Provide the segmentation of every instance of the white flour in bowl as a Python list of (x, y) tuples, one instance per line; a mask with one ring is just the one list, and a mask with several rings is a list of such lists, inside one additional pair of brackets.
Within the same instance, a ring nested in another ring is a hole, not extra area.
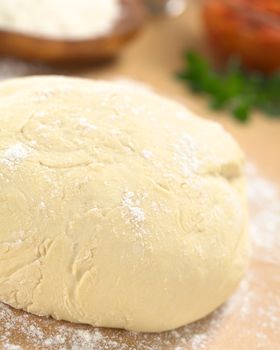
[(121, 14), (121, 6), (119, 0), (25, 0), (0, 0), (0, 29), (15, 31), (38, 36), (44, 36), (63, 39), (81, 39), (101, 36), (111, 31)]

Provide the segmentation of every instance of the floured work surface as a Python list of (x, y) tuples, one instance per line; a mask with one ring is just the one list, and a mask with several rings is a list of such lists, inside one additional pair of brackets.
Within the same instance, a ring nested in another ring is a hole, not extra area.
[(139, 334), (125, 331), (109, 329), (95, 329), (89, 326), (77, 325), (34, 316), (20, 311), (14, 310), (2, 304), (0, 308), (0, 348), (10, 350), (33, 349), (59, 349), (88, 350), (92, 349), (109, 350), (158, 350), (162, 349), (171, 350), (198, 350), (202, 349), (213, 350), (222, 350), (230, 348), (275, 350), (280, 349), (280, 204), (280, 195), (277, 188), (270, 182), (261, 177), (253, 166), (247, 166), (248, 179), (248, 188), (251, 213), (251, 221), (250, 228), (252, 244), (252, 257), (250, 266), (246, 277), (242, 282), (235, 293), (225, 305), (205, 319), (188, 326), (183, 327), (174, 331), (157, 334)]

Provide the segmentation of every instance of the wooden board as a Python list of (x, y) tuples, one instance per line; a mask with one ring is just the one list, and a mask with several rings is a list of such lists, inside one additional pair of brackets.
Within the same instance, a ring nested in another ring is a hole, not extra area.
[[(198, 350), (202, 349), (213, 350), (275, 350), (280, 349), (280, 276), (280, 243), (280, 222), (275, 219), (279, 210), (280, 215), (279, 199), (272, 184), (261, 177), (251, 170), (249, 176), (251, 194), (250, 205), (252, 213), (252, 221), (257, 232), (254, 241), (251, 263), (247, 276), (228, 303), (206, 319), (175, 331), (161, 334), (139, 334), (122, 331), (105, 329), (94, 329), (88, 326), (74, 325), (28, 315), (23, 312), (13, 310), (5, 306), (0, 307), (0, 348), (11, 350), (28, 349), (91, 349), (154, 350), (158, 349), (175, 350)], [(235, 136), (245, 151), (250, 162), (256, 164), (261, 174), (278, 186), (280, 182), (280, 120), (270, 119), (256, 113), (249, 124), (241, 125), (232, 120), (226, 113), (214, 113), (208, 110), (205, 99), (191, 94), (173, 77), (182, 64), (182, 52), (190, 47), (204, 47), (201, 37), (202, 28), (195, 6), (178, 19), (155, 19), (138, 39), (127, 48), (118, 61), (98, 68), (82, 68), (61, 69), (57, 72), (97, 78), (121, 79), (126, 78), (137, 80), (153, 87), (161, 93), (178, 99), (194, 111), (204, 117), (219, 121)]]

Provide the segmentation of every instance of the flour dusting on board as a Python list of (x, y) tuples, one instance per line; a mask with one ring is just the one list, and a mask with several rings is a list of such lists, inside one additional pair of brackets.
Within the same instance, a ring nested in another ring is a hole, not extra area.
[(248, 164), (246, 169), (249, 179), (254, 177), (254, 181), (250, 181), (248, 188), (248, 195), (251, 205), (251, 209), (254, 214), (254, 219), (251, 224), (252, 240), (256, 248), (253, 254), (256, 254), (266, 261), (280, 264), (280, 208), (279, 191), (276, 185), (268, 181), (257, 175), (257, 171), (254, 165)]
[[(141, 334), (119, 330), (93, 328), (82, 325), (74, 325), (46, 318), (33, 316), (13, 309), (0, 303), (0, 347), (6, 350), (46, 349), (61, 350), (202, 350), (218, 350), (227, 348), (229, 338), (233, 348), (239, 348), (241, 343), (249, 349), (260, 350), (277, 349), (280, 337), (280, 295), (279, 291), (280, 279), (279, 275), (280, 229), (280, 196), (276, 186), (260, 176), (254, 166), (250, 165), (247, 167), (249, 200), (252, 213), (251, 218), (251, 233), (253, 246), (252, 262), (246, 277), (241, 283), (236, 292), (225, 305), (206, 318), (202, 320), (176, 330), (159, 334)], [(139, 196), (132, 192), (125, 192), (123, 198), (123, 208), (128, 218), (132, 219), (136, 224), (142, 224), (145, 219), (145, 214), (141, 209)], [(223, 340), (222, 335), (226, 332), (227, 338)]]

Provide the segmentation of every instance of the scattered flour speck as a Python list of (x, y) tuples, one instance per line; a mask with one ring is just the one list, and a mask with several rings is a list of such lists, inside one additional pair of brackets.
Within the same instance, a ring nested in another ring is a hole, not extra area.
[(12, 168), (18, 165), (27, 158), (30, 153), (30, 149), (20, 143), (17, 143), (13, 145), (4, 150), (4, 151), (0, 157), (0, 163), (4, 164)]
[(78, 120), (80, 125), (86, 129), (91, 130), (96, 130), (97, 128), (97, 126), (89, 122), (90, 121), (86, 118), (79, 118), (79, 120)]
[(151, 159), (153, 156), (153, 152), (149, 150), (143, 150), (142, 153), (143, 157), (147, 159)]
[(144, 211), (140, 206), (139, 208), (140, 203), (139, 199), (134, 200), (135, 194), (132, 192), (125, 192), (122, 202), (124, 208), (125, 208), (129, 211), (130, 215), (129, 221), (131, 221), (135, 223), (139, 223), (144, 221), (145, 220), (145, 216)]
[(5, 152), (3, 156), (4, 158), (9, 160), (12, 161), (18, 161), (22, 160), (27, 157), (28, 153), (29, 155), (29, 150), (23, 145), (19, 143), (16, 144), (8, 148)]
[(197, 156), (198, 149), (197, 145), (195, 141), (191, 136), (186, 133), (183, 133), (181, 137), (178, 141), (178, 142), (173, 145), (174, 151), (173, 160), (179, 165), (184, 176), (189, 176), (196, 172), (198, 170), (200, 163)]

